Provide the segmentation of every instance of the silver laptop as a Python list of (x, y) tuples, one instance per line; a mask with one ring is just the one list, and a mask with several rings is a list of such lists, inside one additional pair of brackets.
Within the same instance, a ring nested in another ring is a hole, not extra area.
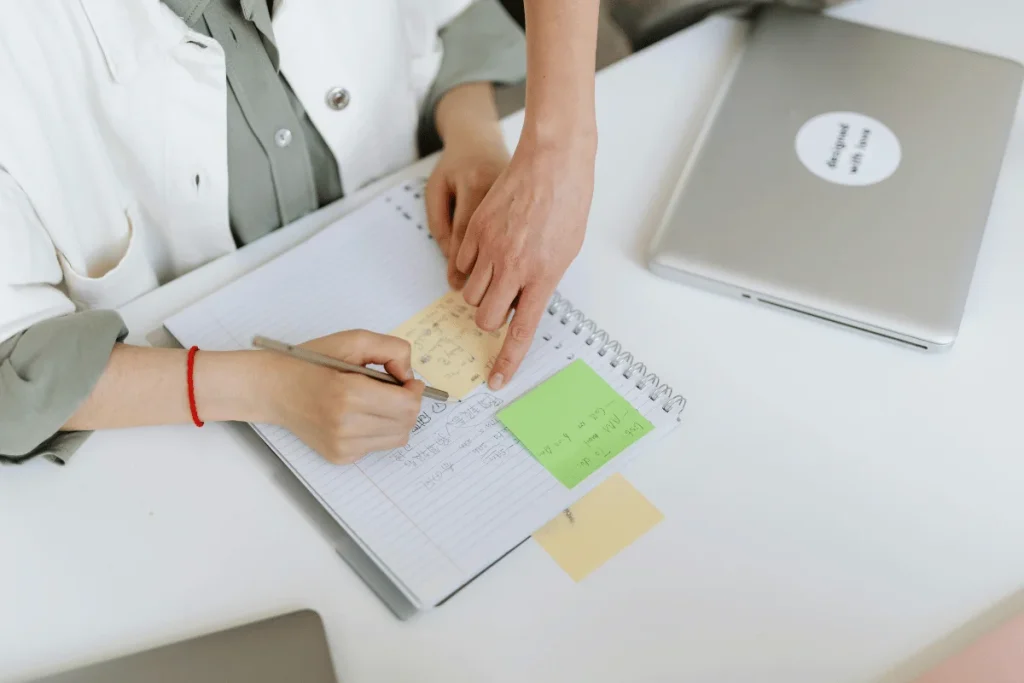
[(280, 683), (284, 681), (300, 681), (304, 683), (337, 683), (320, 615), (310, 610), (303, 610), (123, 657), (43, 679), (36, 683)]
[(867, 27), (818, 14), (774, 7), (759, 14), (744, 51), (715, 104), (651, 247), (648, 266), (657, 274), (777, 308), (833, 322), (923, 349), (947, 348), (956, 338), (1020, 92), (1024, 68), (1009, 60)]

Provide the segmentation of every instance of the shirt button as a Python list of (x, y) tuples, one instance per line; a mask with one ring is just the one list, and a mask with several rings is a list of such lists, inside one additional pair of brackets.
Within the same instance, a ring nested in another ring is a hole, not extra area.
[(326, 104), (332, 109), (338, 111), (345, 109), (350, 104), (350, 93), (346, 88), (336, 87), (329, 90), (326, 95)]
[(288, 147), (292, 140), (292, 132), (286, 128), (282, 128), (277, 131), (274, 136), (275, 144), (280, 148)]

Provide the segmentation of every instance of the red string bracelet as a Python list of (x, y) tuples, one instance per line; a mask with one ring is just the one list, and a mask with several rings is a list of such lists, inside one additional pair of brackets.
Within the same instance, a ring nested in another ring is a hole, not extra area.
[(193, 346), (188, 350), (187, 363), (187, 388), (189, 405), (193, 422), (198, 427), (204, 426), (204, 422), (200, 420), (197, 409), (194, 386), (194, 372), (195, 356), (198, 350), (198, 346)]

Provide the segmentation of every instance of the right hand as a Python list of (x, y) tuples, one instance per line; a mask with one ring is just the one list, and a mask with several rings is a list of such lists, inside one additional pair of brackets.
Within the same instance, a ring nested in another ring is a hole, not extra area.
[(279, 371), (273, 373), (277, 378), (271, 397), (273, 422), (288, 429), (327, 460), (336, 464), (351, 464), (370, 452), (400, 447), (406, 444), (420, 410), (424, 384), (412, 377), (410, 345), (405, 340), (362, 330), (351, 330), (312, 340), (301, 346), (357, 365), (380, 364), (392, 375), (404, 382), (404, 386), (392, 385), (357, 374), (341, 372), (277, 354), (267, 355)]

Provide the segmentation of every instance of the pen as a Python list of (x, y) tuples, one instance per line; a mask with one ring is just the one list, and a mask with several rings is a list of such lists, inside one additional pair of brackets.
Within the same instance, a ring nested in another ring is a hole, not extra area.
[[(340, 371), (360, 374), (377, 380), (396, 385), (403, 385), (401, 381), (387, 373), (349, 363), (297, 346), (274, 340), (261, 336), (255, 336), (252, 342), (253, 346), (259, 348), (277, 352), (301, 360)], [(449, 399), (449, 393), (427, 385), (423, 395), (434, 400), (444, 402)]]

